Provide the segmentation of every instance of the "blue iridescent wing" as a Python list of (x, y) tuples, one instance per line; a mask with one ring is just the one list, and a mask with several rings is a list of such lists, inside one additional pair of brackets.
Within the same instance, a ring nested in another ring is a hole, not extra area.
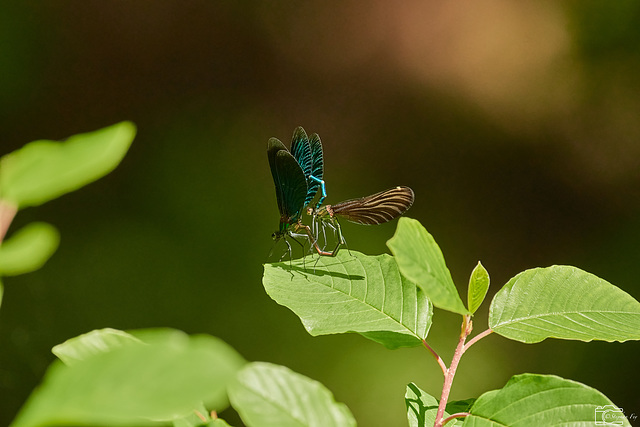
[[(315, 179), (308, 177), (307, 181), (308, 187), (307, 196), (305, 200), (305, 206), (307, 206), (314, 198), (321, 184), (320, 183), (323, 179), (324, 168), (323, 159), (323, 151), (321, 141), (318, 134), (315, 133), (310, 136), (309, 141), (311, 152), (311, 174)], [(318, 203), (318, 205), (322, 203), (323, 197)]]
[(296, 159), (304, 173), (305, 177), (307, 177), (311, 174), (312, 168), (312, 160), (311, 149), (308, 136), (303, 128), (299, 126), (294, 131), (291, 144), (291, 153), (295, 159)]

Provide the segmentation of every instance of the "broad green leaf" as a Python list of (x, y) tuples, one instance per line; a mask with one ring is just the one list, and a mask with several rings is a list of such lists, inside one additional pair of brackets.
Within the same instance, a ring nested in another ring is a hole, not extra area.
[(415, 383), (409, 383), (407, 387), (405, 395), (405, 402), (407, 409), (407, 414), (408, 422), (410, 427), (430, 427), (434, 425), (437, 411), (439, 403), (437, 399), (421, 389)]
[(165, 343), (157, 336), (155, 342), (142, 345), (124, 345), (107, 352), (97, 353), (68, 367), (59, 361), (54, 362), (47, 371), (42, 384), (31, 395), (13, 423), (13, 427), (52, 425), (88, 425), (113, 426), (148, 425), (160, 420), (168, 421), (186, 416), (204, 402), (205, 406), (217, 410), (222, 410), (228, 405), (226, 387), (244, 363), (243, 359), (230, 347), (219, 339), (208, 336), (184, 336), (183, 340), (176, 339), (176, 335), (170, 335)]
[(350, 332), (357, 332), (390, 348), (420, 345), (427, 335), (431, 324), (432, 307), (427, 297), (412, 283), (401, 276), (393, 257), (388, 255), (368, 256), (355, 251), (341, 251), (335, 258), (321, 257), (317, 263), (309, 259), (265, 265), (263, 283), (266, 291), (276, 302), (287, 307), (300, 317), (305, 328), (312, 336)]
[(538, 268), (524, 271), (513, 278), (496, 294), (491, 304), (489, 318), (489, 326), (496, 333), (510, 339), (527, 343), (536, 343), (548, 338), (555, 338), (588, 341), (594, 340), (613, 341), (640, 340), (640, 303), (624, 291), (596, 276), (571, 266), (552, 266), (547, 268)]
[(551, 375), (522, 374), (512, 377), (502, 389), (489, 392), (479, 397), (470, 409), (471, 415), (465, 419), (464, 426), (574, 426), (592, 426), (604, 416), (610, 421), (614, 418), (622, 425), (630, 426), (628, 421), (621, 412), (608, 398), (598, 391), (580, 383)]
[(97, 354), (110, 351), (132, 343), (143, 343), (139, 339), (123, 331), (109, 328), (99, 330), (95, 330), (90, 332), (68, 340), (63, 343), (53, 347), (52, 352), (67, 365), (72, 365)]
[(290, 370), (286, 367), (267, 363), (256, 362), (247, 365), (237, 376), (237, 381), (231, 384), (229, 388), (229, 396), (233, 407), (240, 415), (245, 424), (254, 427), (322, 427), (355, 426), (356, 422), (345, 404), (336, 402), (331, 392), (320, 383)]
[(454, 284), (441, 251), (433, 238), (417, 220), (406, 218), (400, 218), (395, 234), (387, 243), (395, 258), (402, 275), (414, 282), (424, 291), (435, 307), (461, 314), (469, 314), (462, 301)]
[[(405, 398), (407, 409), (408, 422), (410, 427), (432, 427), (435, 422), (439, 403), (437, 399), (419, 388), (416, 384), (410, 383), (407, 387)], [(446, 406), (443, 418), (447, 418), (449, 415), (462, 412), (467, 412), (473, 402), (473, 398), (468, 400), (449, 402)], [(446, 426), (460, 426), (464, 423), (462, 418), (457, 418), (447, 422)]]
[(129, 122), (123, 122), (92, 132), (75, 135), (62, 142), (42, 140), (32, 142), (0, 159), (0, 198), (20, 208), (39, 205), (92, 182), (112, 171), (120, 162), (127, 151), (135, 135), (135, 126)]
[(0, 305), (2, 304), (4, 288), (3, 287), (2, 281), (0, 281)]
[(468, 308), (471, 313), (474, 313), (480, 306), (484, 300), (490, 283), (489, 275), (487, 271), (479, 261), (471, 275), (468, 290)]
[(27, 225), (14, 233), (0, 245), (0, 275), (5, 276), (9, 276), (27, 273), (39, 269), (53, 254), (56, 250), (58, 246), (60, 238), (59, 233), (56, 228), (49, 224), (42, 222), (35, 222)]

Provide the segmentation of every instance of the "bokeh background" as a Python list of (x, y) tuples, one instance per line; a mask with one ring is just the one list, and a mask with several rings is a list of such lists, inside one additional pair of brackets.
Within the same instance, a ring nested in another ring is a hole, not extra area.
[[(0, 139), (3, 154), (36, 139), (60, 139), (129, 119), (138, 125), (138, 136), (120, 167), (100, 181), (45, 205), (19, 212), (9, 232), (35, 219), (50, 222), (62, 232), (61, 248), (42, 270), (6, 280), (0, 316), (0, 425), (8, 424), (53, 359), (50, 347), (78, 334), (104, 327), (126, 329), (165, 326), (222, 337), (246, 358), (283, 364), (328, 386), (364, 426), (406, 426), (403, 396), (409, 381), (439, 397), (442, 380), (438, 367), (424, 348), (388, 350), (357, 335), (309, 337), (295, 315), (268, 298), (260, 281), (278, 222), (275, 194), (265, 152), (267, 138), (276, 136), (288, 144), (296, 125), (320, 134), (324, 147), (329, 203), (365, 195), (396, 185), (411, 185), (417, 198), (408, 215), (421, 221), (434, 236), (464, 297), (470, 270), (481, 260), (492, 276), (491, 295), (520, 270), (567, 263), (599, 275), (640, 299), (640, 4), (634, 1), (405, 1), (256, 1), (60, 1), (50, 2), (8, 2), (0, 14)], [(463, 357), (451, 398), (466, 399), (503, 385), (512, 375), (527, 372), (555, 374), (596, 387), (629, 413), (640, 413), (640, 343), (547, 341), (529, 346), (490, 335)], [(343, 224), (350, 248), (370, 254), (383, 253), (396, 225), (373, 227)], [(460, 325), (459, 317), (436, 310), (430, 343), (449, 361)], [(476, 330), (485, 329), (488, 304), (476, 316)], [(221, 415), (240, 426), (229, 410)]]

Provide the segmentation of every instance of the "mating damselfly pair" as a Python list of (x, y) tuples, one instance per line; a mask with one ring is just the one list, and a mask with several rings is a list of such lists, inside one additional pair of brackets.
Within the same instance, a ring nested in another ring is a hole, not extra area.
[[(322, 205), (327, 195), (324, 179), (324, 164), (322, 144), (318, 134), (307, 135), (302, 127), (298, 127), (294, 130), (290, 152), (278, 138), (269, 138), (267, 152), (271, 172), (275, 183), (277, 203), (280, 214), (279, 229), (271, 235), (275, 241), (284, 239), (291, 259), (291, 245), (286, 238), (290, 238), (305, 248), (297, 238), (308, 239), (311, 251), (315, 250), (320, 256), (335, 256), (341, 247), (346, 244), (338, 218), (343, 218), (351, 222), (367, 225), (376, 225), (390, 221), (400, 216), (410, 208), (414, 200), (414, 194), (411, 188), (403, 186), (396, 187), (364, 197), (345, 201), (331, 205)], [(334, 234), (335, 246), (331, 251), (327, 251), (327, 228)], [(305, 211), (311, 218), (311, 226), (302, 223), (302, 216)], [(320, 246), (318, 242), (322, 234), (324, 246)], [(320, 190), (320, 197), (316, 203), (313, 202)]]

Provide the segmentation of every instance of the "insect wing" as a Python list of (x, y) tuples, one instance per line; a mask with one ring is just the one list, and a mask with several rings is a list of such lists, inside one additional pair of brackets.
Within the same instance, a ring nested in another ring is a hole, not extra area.
[(305, 176), (296, 159), (287, 150), (280, 150), (275, 153), (274, 164), (274, 179), (280, 214), (287, 217), (290, 224), (298, 220), (304, 206), (304, 202), (307, 192), (307, 184)]
[(305, 177), (307, 177), (311, 174), (312, 168), (312, 161), (311, 148), (309, 143), (309, 139), (303, 128), (299, 126), (294, 131), (291, 146), (291, 153), (298, 162), (304, 173)]
[(274, 182), (276, 190), (276, 195), (279, 212), (282, 214), (283, 212), (283, 199), (280, 181), (276, 166), (276, 153), (282, 150), (286, 152), (288, 151), (284, 145), (279, 139), (275, 138), (270, 138), (268, 142), (267, 151), (268, 159), (270, 168)]
[[(323, 179), (324, 166), (323, 159), (323, 151), (321, 141), (319, 135), (314, 133), (310, 136), (309, 141), (311, 152), (312, 165), (310, 174), (319, 180)], [(314, 198), (320, 186), (319, 182), (312, 179), (308, 179), (308, 189), (307, 196), (305, 200), (305, 206), (307, 206)]]
[(344, 218), (349, 221), (360, 224), (367, 225), (375, 225), (384, 223), (392, 220), (400, 216), (410, 208), (414, 200), (414, 194), (410, 187), (397, 187), (358, 199), (347, 200), (330, 206), (333, 214)]

